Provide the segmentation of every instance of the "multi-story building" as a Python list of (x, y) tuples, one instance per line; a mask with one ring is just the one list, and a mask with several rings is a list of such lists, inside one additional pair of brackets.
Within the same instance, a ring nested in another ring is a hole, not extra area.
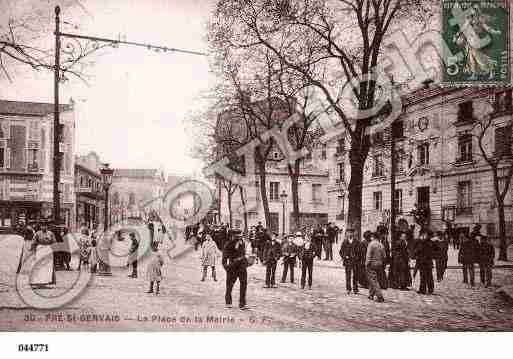
[[(220, 156), (226, 155), (231, 156), (234, 149), (230, 148), (232, 142), (248, 141), (253, 137), (248, 133), (256, 131), (260, 134), (289, 118), (289, 113), (297, 107), (295, 100), (291, 98), (287, 101), (277, 98), (251, 102), (250, 98), (246, 96), (243, 100), (250, 111), (255, 122), (249, 127), (256, 127), (249, 131), (246, 127), (246, 114), (241, 113), (240, 107), (226, 111), (220, 115), (217, 126), (218, 150)], [(311, 226), (317, 223), (324, 223), (328, 222), (327, 203), (328, 170), (325, 164), (326, 153), (319, 149), (315, 149), (312, 154), (301, 163), (301, 173), (299, 177), (299, 227)], [(293, 208), (291, 190), (291, 180), (288, 173), (287, 164), (283, 154), (278, 146), (273, 145), (268, 154), (265, 166), (266, 188), (270, 214), (270, 221), (268, 225), (273, 232), (288, 232), (296, 229), (293, 213)], [(230, 223), (230, 216), (232, 226), (238, 228), (244, 228), (244, 211), (247, 212), (248, 227), (255, 225), (259, 222), (265, 223), (265, 217), (260, 192), (260, 179), (258, 166), (256, 166), (255, 181), (249, 186), (244, 187), (244, 205), (238, 187), (234, 187), (228, 182), (216, 178), (216, 196), (218, 200), (219, 211), (218, 218), (221, 222)]]
[[(298, 194), (300, 214), (300, 229), (304, 226), (311, 227), (318, 223), (328, 223), (327, 205), (328, 177), (328, 171), (320, 167), (322, 162), (309, 159), (301, 164), (301, 172), (298, 183)], [(267, 197), (269, 202), (270, 220), (269, 228), (274, 232), (281, 233), (297, 230), (293, 215), (293, 207), (291, 191), (291, 180), (287, 170), (287, 162), (282, 159), (278, 160), (269, 159), (266, 168), (266, 181)], [(248, 223), (248, 227), (259, 224), (258, 222), (265, 223), (265, 217), (260, 192), (259, 176), (252, 186), (245, 187), (244, 194)], [(243, 212), (244, 208), (238, 188), (233, 191), (231, 202), (233, 227), (243, 229), (244, 223)], [(220, 220), (225, 223), (229, 223), (230, 216), (229, 211), (227, 190), (223, 185), (218, 183), (218, 191), (221, 195), (220, 203), (221, 207)], [(276, 149), (270, 153), (273, 159), (276, 152), (278, 158), (282, 156)], [(219, 184), (222, 190), (219, 191)]]
[[(54, 104), (42, 103), (11, 101), (0, 100), (0, 227), (10, 227), (21, 221), (45, 219), (52, 219), (53, 211), (53, 118)], [(61, 167), (61, 217), (69, 227), (74, 223), (74, 165), (75, 117), (72, 104), (68, 105), (60, 105), (61, 141), (61, 149), (63, 153)]]
[(163, 203), (161, 199), (166, 191), (166, 179), (162, 170), (154, 169), (115, 169), (109, 198), (112, 218), (112, 223), (131, 217), (140, 218), (145, 218), (153, 210), (159, 212), (163, 210)]
[[(416, 207), (429, 209), (430, 223), (434, 229), (441, 229), (445, 221), (449, 221), (462, 231), (467, 231), (478, 222), (490, 236), (496, 236), (498, 219), (491, 168), (480, 153), (479, 138), (482, 133), (482, 146), (491, 158), (505, 151), (511, 156), (513, 112), (510, 88), (479, 89), (475, 88), (444, 88), (433, 85), (403, 96), (403, 112), (394, 125), (397, 159), (394, 202), (397, 213), (397, 220), (404, 219), (410, 224), (415, 223), (411, 212)], [(362, 212), (362, 230), (375, 229), (378, 224), (389, 220), (391, 204), (390, 180), (391, 176), (390, 129), (376, 135), (372, 138), (373, 145), (365, 163)], [(350, 170), (344, 144), (345, 140), (344, 133), (325, 143), (332, 152), (330, 169), (335, 175), (330, 177), (329, 195), (330, 203), (329, 219), (344, 219), (347, 206), (347, 186)], [(513, 208), (511, 191), (505, 198), (507, 233), (513, 233)], [(499, 169), (499, 181), (504, 181), (505, 171)], [(489, 126), (483, 131), (483, 123), (490, 119)], [(501, 166), (509, 165), (507, 161), (503, 161)]]
[(95, 152), (91, 152), (84, 156), (77, 156), (75, 159), (75, 182), (76, 204), (76, 228), (85, 227), (90, 229), (103, 227), (104, 219), (105, 193), (103, 186), (102, 177), (100, 171), (103, 165), (98, 156)]

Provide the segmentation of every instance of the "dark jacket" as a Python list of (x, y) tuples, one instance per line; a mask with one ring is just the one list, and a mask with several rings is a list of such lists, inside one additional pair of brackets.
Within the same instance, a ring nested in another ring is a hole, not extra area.
[(296, 245), (290, 241), (288, 241), (282, 245), (281, 250), (283, 256), (292, 258), (296, 256), (298, 252), (298, 249)]
[(416, 262), (416, 266), (428, 268), (432, 268), (433, 264), (433, 261), (436, 257), (437, 250), (436, 249), (436, 245), (433, 241), (425, 239), (427, 240), (422, 240), (418, 242), (415, 253)]
[(351, 242), (347, 240), (343, 240), (339, 253), (343, 262), (344, 266), (349, 266), (364, 263), (366, 254), (366, 248), (362, 242), (355, 240)]
[(327, 233), (328, 239), (330, 242), (334, 242), (336, 238), (337, 234), (337, 231), (335, 227), (329, 226), (327, 229)]
[(470, 264), (477, 263), (479, 259), (479, 242), (475, 239), (470, 238), (462, 242), (460, 248), (458, 255), (458, 262), (462, 264)]
[(484, 264), (493, 265), (494, 263), (495, 253), (495, 249), (493, 245), (489, 243), (483, 243), (479, 245), (479, 263)]
[(324, 236), (324, 233), (322, 229), (318, 228), (314, 230), (312, 234), (312, 242), (321, 242)]
[(306, 250), (305, 245), (300, 247), (299, 252), (299, 258), (303, 260), (312, 260), (316, 255), (316, 246), (314, 243), (310, 242), (310, 247), (307, 249)]
[(228, 241), (223, 249), (222, 262), (223, 267), (227, 270), (238, 269), (246, 268), (245, 245), (242, 239), (233, 239)]
[(281, 256), (281, 245), (277, 242), (276, 242), (271, 241), (266, 244), (264, 251), (264, 261), (266, 264), (270, 264), (275, 263), (278, 261)]
[(440, 260), (444, 259), (448, 259), (448, 246), (449, 244), (447, 239), (443, 238), (440, 240), (435, 242), (437, 246), (437, 259), (441, 259)]

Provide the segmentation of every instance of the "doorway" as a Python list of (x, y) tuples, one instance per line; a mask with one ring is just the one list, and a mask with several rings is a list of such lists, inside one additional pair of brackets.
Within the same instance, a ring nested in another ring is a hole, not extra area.
[(424, 186), (422, 187), (418, 187), (417, 190), (417, 198), (418, 208), (429, 208), (430, 206), (430, 187), (428, 186)]

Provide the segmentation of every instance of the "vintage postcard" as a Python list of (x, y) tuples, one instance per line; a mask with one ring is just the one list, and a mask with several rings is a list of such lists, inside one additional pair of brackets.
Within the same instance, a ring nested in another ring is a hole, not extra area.
[[(147, 0), (133, 1), (103, 0), (2, 0), (0, 12), (0, 332), (60, 332), (149, 331), (284, 332), (513, 331), (513, 137), (509, 1), (475, 0), (406, 1), (338, 0)], [(21, 343), (18, 352), (48, 351), (47, 345)], [(444, 62), (440, 65), (435, 45), (444, 40)]]

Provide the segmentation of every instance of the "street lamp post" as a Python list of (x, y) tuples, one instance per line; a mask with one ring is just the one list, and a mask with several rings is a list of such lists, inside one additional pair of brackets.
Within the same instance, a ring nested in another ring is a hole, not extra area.
[(103, 188), (105, 192), (104, 203), (104, 228), (103, 232), (104, 236), (102, 246), (101, 244), (101, 249), (105, 251), (101, 257), (100, 264), (99, 272), (104, 275), (111, 275), (110, 265), (108, 263), (108, 253), (110, 249), (108, 244), (110, 239), (105, 237), (108, 236), (109, 218), (108, 208), (109, 194), (109, 190), (112, 183), (113, 174), (114, 170), (109, 168), (109, 164), (105, 163), (103, 168), (100, 169), (102, 180)]
[(109, 191), (110, 187), (112, 183), (112, 181), (114, 170), (110, 168), (108, 163), (105, 163), (104, 166), (100, 171), (102, 176), (103, 188), (105, 192), (104, 215), (104, 231), (106, 231), (109, 226), (109, 215), (108, 211)]
[(287, 195), (287, 194), (284, 189), (280, 195), (280, 196), (282, 203), (282, 234), (284, 237), (285, 233), (285, 206)]

